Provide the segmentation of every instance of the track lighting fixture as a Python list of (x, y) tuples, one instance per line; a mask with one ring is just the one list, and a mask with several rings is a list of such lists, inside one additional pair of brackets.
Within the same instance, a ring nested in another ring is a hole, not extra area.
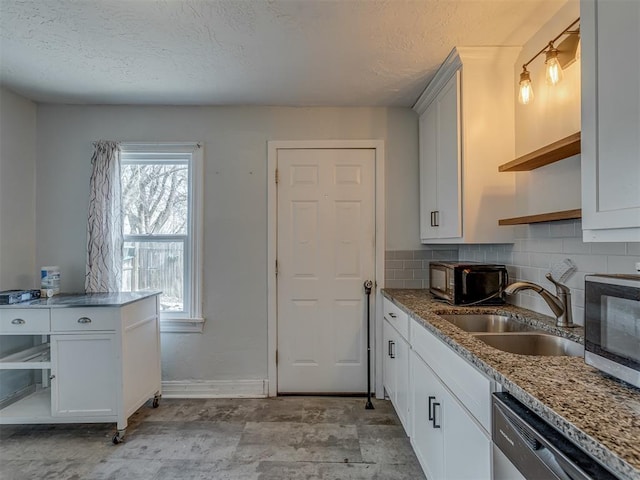
[[(520, 75), (518, 101), (524, 105), (531, 103), (534, 97), (530, 73), (527, 69), (530, 63), (543, 53), (545, 54), (546, 83), (552, 86), (556, 85), (563, 79), (563, 69), (572, 64), (575, 60), (579, 58), (580, 52), (579, 48), (580, 44), (579, 25), (573, 31), (572, 29), (580, 22), (579, 18), (565, 29), (527, 62), (523, 66), (523, 70)], [(563, 36), (567, 36), (556, 48), (553, 44)]]

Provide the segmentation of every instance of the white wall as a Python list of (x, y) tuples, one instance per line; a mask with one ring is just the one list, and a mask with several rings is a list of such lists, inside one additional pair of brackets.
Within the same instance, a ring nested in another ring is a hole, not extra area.
[(35, 175), (36, 161), (36, 104), (4, 88), (0, 88), (0, 290), (12, 289), (39, 288), (35, 258), (35, 249), (36, 233), (35, 229), (36, 207)]
[(263, 379), (267, 377), (267, 253), (266, 249), (267, 227), (267, 140), (323, 139), (384, 139), (386, 151), (387, 227), (387, 249), (418, 249), (417, 115), (408, 108), (179, 107), (87, 106), (39, 105), (38, 109), (37, 180), (38, 264), (61, 265), (62, 290), (83, 290), (85, 264), (86, 222), (92, 141), (99, 139), (126, 141), (199, 141), (205, 144), (205, 186), (204, 311), (207, 321), (204, 334), (163, 334), (163, 375), (165, 380), (187, 380)]
[[(572, 292), (572, 309), (575, 321), (582, 325), (584, 321), (584, 276), (589, 273), (635, 273), (635, 263), (640, 261), (640, 243), (609, 243), (589, 244), (582, 241), (581, 220), (517, 226), (514, 245), (460, 245), (458, 259), (507, 264), (512, 281), (521, 280), (537, 283), (555, 293), (555, 287), (543, 277), (559, 261), (570, 257), (579, 269), (567, 283)], [(516, 156), (523, 155), (580, 130), (580, 61), (576, 62), (565, 70), (564, 80), (555, 87), (545, 85), (544, 54), (528, 67), (531, 74), (535, 97), (534, 102), (525, 106), (516, 103), (515, 118)], [(516, 216), (580, 208), (580, 154), (571, 158), (528, 172), (516, 172)], [(524, 63), (579, 16), (579, 4), (577, 0), (571, 0), (528, 41), (516, 63), (514, 73), (514, 85), (516, 85)], [(510, 298), (510, 302), (547, 315), (553, 314), (540, 296), (530, 291), (523, 291)]]
[[(548, 86), (545, 82), (545, 55), (541, 54), (527, 67), (530, 72), (535, 96), (533, 103), (524, 106), (515, 101), (515, 138), (516, 158), (580, 131), (581, 93), (580, 84), (580, 60), (564, 69), (564, 80), (555, 86)], [(516, 207), (515, 216), (519, 216), (580, 208), (581, 202), (580, 169), (580, 154), (571, 158), (528, 172), (511, 173), (516, 176)], [(549, 42), (580, 16), (578, 0), (571, 0), (525, 44), (514, 66), (514, 99), (517, 94), (517, 87), (522, 65), (528, 61)]]
[[(36, 104), (4, 88), (0, 88), (0, 290), (34, 288), (39, 286), (39, 280), (36, 275), (35, 250), (35, 211), (36, 121)], [(34, 372), (23, 370), (1, 370), (0, 375), (0, 402), (12, 393), (34, 383)], [(0, 341), (0, 356), (33, 345), (33, 338), (18, 336), (1, 336)]]

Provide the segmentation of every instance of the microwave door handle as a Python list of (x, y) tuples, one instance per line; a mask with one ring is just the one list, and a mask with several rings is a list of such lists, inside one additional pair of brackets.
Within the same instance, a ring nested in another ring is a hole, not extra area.
[(502, 287), (500, 291), (500, 294), (502, 294), (504, 290), (505, 287), (509, 285), (509, 275), (508, 270), (504, 269), (506, 270), (501, 271), (501, 276), (502, 274), (504, 275), (503, 280), (504, 278), (504, 282), (502, 282)]

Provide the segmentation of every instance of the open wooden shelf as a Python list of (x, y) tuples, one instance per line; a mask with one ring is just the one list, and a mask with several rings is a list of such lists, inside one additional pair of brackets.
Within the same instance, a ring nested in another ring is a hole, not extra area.
[(499, 172), (528, 171), (559, 161), (577, 154), (581, 152), (581, 132), (576, 133), (518, 158), (505, 164), (499, 166)]
[(575, 210), (570, 210), (554, 212), (510, 218), (499, 220), (499, 225), (502, 226), (527, 224), (574, 219), (581, 219), (581, 209), (573, 209)]

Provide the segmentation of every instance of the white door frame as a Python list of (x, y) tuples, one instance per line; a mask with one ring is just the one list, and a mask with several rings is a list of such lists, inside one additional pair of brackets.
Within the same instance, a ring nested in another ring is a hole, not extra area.
[[(371, 353), (372, 393), (377, 393), (376, 386), (382, 386), (382, 368), (375, 352), (383, 350), (377, 348), (382, 339), (381, 324), (376, 313), (381, 310), (381, 296), (379, 290), (384, 287), (385, 223), (385, 202), (384, 177), (385, 169), (383, 140), (300, 140), (296, 141), (268, 141), (268, 157), (267, 174), (268, 182), (267, 215), (268, 223), (267, 254), (268, 262), (267, 266), (268, 326), (268, 396), (277, 396), (277, 366), (276, 361), (277, 339), (277, 286), (275, 265), (277, 254), (277, 189), (276, 185), (277, 151), (283, 149), (375, 149), (375, 265), (376, 287), (372, 292), (371, 317), (372, 326)], [(380, 387), (378, 394), (382, 395)]]

